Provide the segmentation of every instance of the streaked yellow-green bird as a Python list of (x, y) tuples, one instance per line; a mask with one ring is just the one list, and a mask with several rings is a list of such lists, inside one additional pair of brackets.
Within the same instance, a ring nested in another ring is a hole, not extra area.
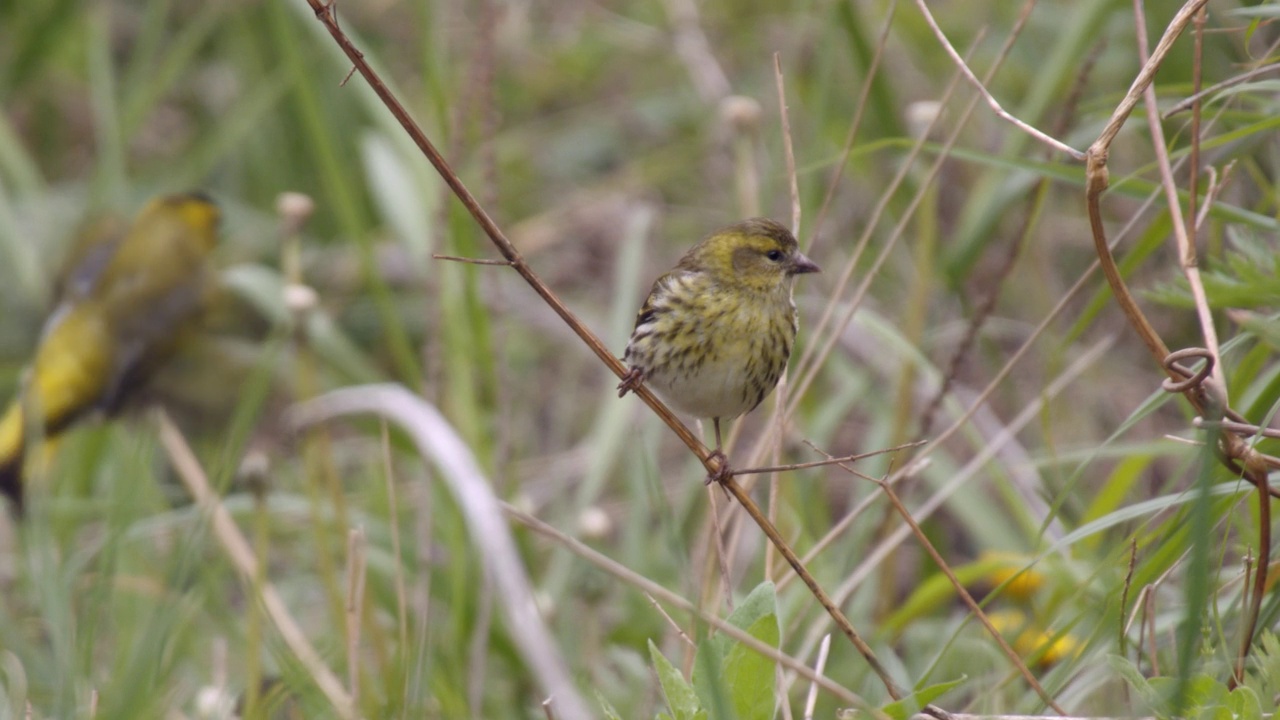
[(219, 212), (212, 200), (199, 192), (156, 197), (142, 209), (129, 227), (103, 220), (90, 226), (73, 248), (57, 279), (55, 308), (46, 321), (30, 368), (29, 381), (0, 420), (0, 489), (21, 512), (23, 501), (22, 473), (28, 430), (33, 429), (51, 439), (94, 410), (113, 416), (172, 354), (184, 337), (198, 332), (200, 319), (217, 289), (217, 275), (210, 256), (217, 239)]
[(783, 225), (766, 218), (753, 218), (715, 231), (688, 251), (673, 269), (658, 279), (640, 310), (623, 359), (630, 369), (618, 387), (620, 397), (643, 382), (674, 408), (694, 416), (713, 419), (720, 472), (709, 480), (724, 481), (730, 474), (721, 446), (720, 422), (749, 412), (771, 393), (786, 367), (797, 332), (797, 311), (791, 295), (794, 276), (819, 272), (819, 267), (799, 251), (797, 240)]

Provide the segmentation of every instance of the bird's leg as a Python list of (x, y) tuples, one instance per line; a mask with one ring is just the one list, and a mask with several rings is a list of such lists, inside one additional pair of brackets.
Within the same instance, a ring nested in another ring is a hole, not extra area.
[(733, 472), (729, 465), (727, 457), (722, 449), (720, 418), (716, 417), (713, 420), (716, 442), (716, 448), (707, 459), (713, 459), (717, 461), (717, 469), (709, 474), (705, 482), (707, 484), (715, 483), (722, 486), (733, 476)]
[(629, 392), (637, 389), (643, 380), (644, 376), (644, 370), (637, 366), (632, 366), (622, 378), (622, 381), (617, 385), (618, 395), (620, 398), (624, 396)]

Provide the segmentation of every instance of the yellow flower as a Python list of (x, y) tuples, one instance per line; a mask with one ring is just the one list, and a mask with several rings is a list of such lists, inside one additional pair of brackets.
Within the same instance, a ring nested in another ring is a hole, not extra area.
[(720, 470), (712, 480), (722, 482), (732, 474), (721, 449), (720, 419), (730, 419), (751, 411), (773, 390), (786, 366), (797, 331), (797, 315), (791, 292), (793, 275), (818, 272), (820, 268), (800, 252), (795, 238), (785, 227), (769, 219), (755, 218), (720, 229), (694, 246), (672, 270), (658, 279), (640, 311), (623, 359), (631, 368), (618, 387), (620, 397), (643, 382), (675, 409), (694, 416), (713, 419)]

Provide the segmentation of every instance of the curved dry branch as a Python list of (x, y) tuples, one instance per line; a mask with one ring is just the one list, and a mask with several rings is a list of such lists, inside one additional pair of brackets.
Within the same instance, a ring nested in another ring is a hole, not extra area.
[[(1091, 231), (1101, 266), (1117, 302), (1155, 360), (1173, 381), (1165, 389), (1182, 393), (1200, 415), (1214, 421), (1223, 416), (1238, 418), (1230, 409), (1217, 358), (1212, 322), (1202, 297), (1197, 296), (1197, 306), (1209, 348), (1197, 351), (1205, 356), (1206, 365), (1199, 373), (1192, 373), (1180, 367), (1164, 342), (1148, 321), (1126, 286), (1108, 246), (1099, 200), (1109, 185), (1107, 164), (1110, 145), (1141, 98), (1147, 100), (1152, 118), (1152, 132), (1157, 141), (1157, 154), (1162, 152), (1151, 87), (1155, 74), (1177, 38), (1193, 20), (1199, 17), (1208, 0), (1188, 0), (1176, 14), (1100, 135), (1087, 151), (1086, 204)], [(1260, 569), (1269, 565), (1270, 545), (1270, 490), (1266, 470), (1269, 460), (1238, 435), (1217, 423), (1215, 445), (1220, 459), (1226, 467), (1255, 486), (1259, 493)], [(1195, 291), (1198, 285), (1192, 240), (1187, 238), (1164, 155), (1162, 174), (1178, 236), (1182, 264)], [(1254, 634), (1259, 606), (1266, 582), (1258, 579), (1252, 592), (1233, 678), (1237, 683), (1243, 679), (1245, 659)], [(1145, 46), (1145, 37), (1139, 27), (1139, 43)], [(1196, 219), (1193, 205), (1191, 225)]]
[(435, 408), (397, 383), (342, 388), (297, 405), (290, 410), (290, 425), (299, 428), (354, 414), (374, 414), (398, 425), (408, 434), (423, 457), (431, 460), (441, 470), (441, 477), (457, 501), (479, 555), (483, 560), (508, 620), (507, 630), (531, 672), (537, 677), (544, 692), (555, 698), (556, 711), (561, 717), (585, 720), (593, 716), (571, 679), (571, 675), (537, 609), (533, 590), (497, 499), (469, 448)]

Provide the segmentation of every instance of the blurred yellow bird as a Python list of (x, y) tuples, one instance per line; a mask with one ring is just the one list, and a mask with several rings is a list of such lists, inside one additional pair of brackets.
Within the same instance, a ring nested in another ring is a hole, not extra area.
[(640, 310), (623, 359), (630, 369), (618, 387), (620, 397), (643, 382), (678, 411), (713, 420), (720, 471), (708, 480), (723, 481), (731, 475), (722, 450), (720, 422), (750, 412), (773, 390), (786, 366), (797, 332), (797, 313), (792, 297), (792, 281), (795, 275), (819, 272), (819, 267), (799, 251), (796, 239), (783, 225), (766, 218), (754, 218), (719, 229), (690, 249), (673, 269), (658, 279)]
[(55, 309), (45, 322), (25, 389), (0, 418), (0, 491), (10, 498), (20, 513), (23, 505), (23, 464), (29, 430), (51, 439), (95, 409), (111, 416), (164, 364), (185, 336), (193, 334), (218, 285), (210, 255), (216, 243), (219, 211), (210, 198), (200, 193), (167, 195), (150, 200), (127, 229), (107, 220), (90, 226), (75, 245), (57, 280)]

